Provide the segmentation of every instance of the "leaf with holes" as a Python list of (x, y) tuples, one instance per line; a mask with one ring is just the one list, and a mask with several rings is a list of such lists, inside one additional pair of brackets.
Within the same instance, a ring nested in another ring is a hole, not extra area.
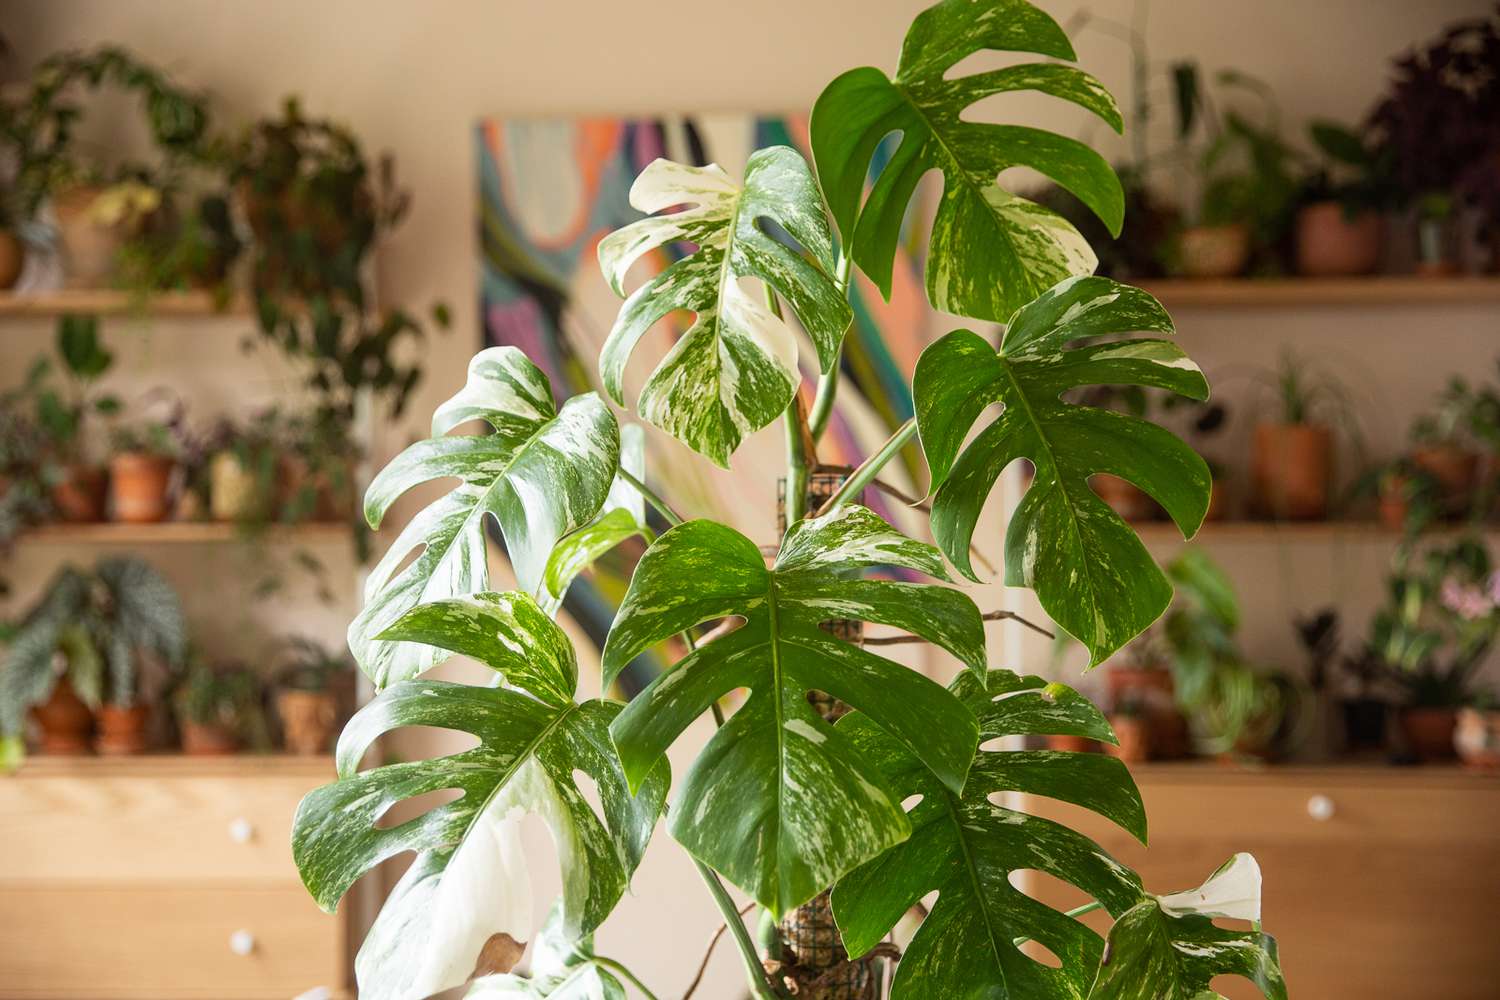
[[(1014, 166), (1032, 167), (1078, 197), (1118, 236), (1124, 211), (1122, 189), (1107, 160), (1081, 142), (1036, 128), (969, 121), (963, 116), (974, 103), (996, 94), (1029, 91), (1062, 99), (1088, 110), (1119, 132), (1123, 124), (1116, 103), (1100, 82), (1081, 70), (1051, 62), (1033, 62), (951, 79), (944, 75), (968, 56), (985, 51), (1023, 52), (1071, 62), (1076, 56), (1064, 32), (1049, 16), (1023, 0), (945, 0), (920, 13), (907, 33), (894, 80), (873, 66), (847, 71), (828, 85), (815, 104), (810, 125), (811, 142), (820, 181), (847, 251), (889, 299), (894, 257), (913, 192), (925, 172), (940, 169), (945, 184), (932, 229), (926, 269), (927, 293), (935, 308), (963, 316), (1000, 321), (1061, 279), (1092, 272), (1097, 259), (1082, 236), (1062, 217), (999, 186), (998, 174)], [(901, 138), (861, 206), (869, 166), (884, 138), (894, 132)]]
[[(1003, 469), (1019, 457), (1032, 461), (1034, 479), (1009, 523), (1005, 546), (1006, 583), (1033, 588), (1051, 618), (1086, 646), (1095, 665), (1156, 621), (1171, 600), (1172, 587), (1135, 533), (1088, 485), (1092, 474), (1107, 473), (1132, 482), (1160, 502), (1186, 537), (1195, 534), (1208, 508), (1211, 480), (1206, 462), (1176, 436), (1148, 420), (1063, 400), (1064, 392), (1092, 385), (1138, 385), (1168, 390), (1197, 400), (1207, 399), (1208, 385), (1200, 370), (1177, 346), (1163, 339), (1132, 339), (1070, 347), (1072, 341), (1131, 331), (1174, 332), (1169, 315), (1149, 293), (1099, 276), (1064, 280), (1010, 317), (998, 351), (970, 330), (955, 330), (928, 347), (919, 358), (913, 382), (918, 428), (935, 490), (931, 520), (935, 540), (954, 565), (974, 579), (968, 550), (984, 503)], [(983, 409), (1001, 403), (1001, 413), (965, 447), (964, 442)]]
[[(418, 604), (489, 590), (485, 521), (492, 517), (502, 532), (519, 587), (534, 596), (540, 592), (545, 564), (559, 538), (593, 519), (605, 501), (619, 465), (620, 441), (616, 420), (595, 393), (573, 397), (558, 411), (545, 375), (514, 347), (496, 347), (479, 352), (471, 361), (466, 386), (434, 413), (431, 438), (409, 446), (374, 479), (365, 498), (365, 517), (377, 528), (394, 502), (408, 490), (437, 478), (456, 477), (461, 485), (432, 502), (408, 523), (367, 580), (364, 607), (348, 628), (348, 643), (362, 669), (379, 688), (418, 675), (445, 658), (437, 647), (382, 639), (381, 633)], [(458, 426), (474, 419), (486, 422), (493, 433), (475, 436), (449, 435)], [(416, 560), (401, 568), (419, 546)]]
[(1198, 889), (1157, 897), (1149, 896), (1119, 917), (1109, 933), (1106, 955), (1088, 997), (1092, 1000), (1202, 1000), (1220, 997), (1210, 986), (1215, 977), (1233, 975), (1251, 980), (1269, 1000), (1287, 1000), (1275, 939), (1259, 930), (1235, 931), (1215, 926), (1215, 916), (1259, 923), (1261, 886), (1260, 868), (1249, 854), (1237, 854)]
[[(480, 687), (415, 679), (392, 685), (357, 713), (346, 728), (337, 747), (338, 781), (309, 793), (298, 809), (293, 832), (293, 853), (304, 882), (321, 907), (331, 911), (357, 878), (394, 855), (413, 850), (418, 856), (389, 896), (355, 962), (362, 999), (389, 1000), (424, 997), (494, 970), (493, 951), (531, 937), (529, 874), (518, 843), (522, 818), (534, 812), (551, 828), (562, 872), (560, 928), (573, 941), (598, 927), (620, 898), (647, 845), (670, 783), (665, 760), (635, 778), (635, 795), (627, 783), (607, 730), (620, 706), (600, 700), (573, 703), (576, 659), (562, 631), (524, 593), (484, 594), (414, 610), (380, 638), (437, 644), (446, 651), (479, 656), (511, 683), (523, 684), (537, 696), (507, 687)], [(479, 746), (444, 757), (359, 770), (364, 754), (380, 735), (405, 726), (436, 727), (475, 735)], [(408, 799), (449, 788), (463, 796), (396, 825), (382, 825), (386, 811)], [(596, 787), (604, 815), (597, 814), (576, 783), (575, 771), (584, 772)]]
[[(637, 408), (642, 417), (724, 467), (743, 437), (769, 424), (786, 409), (800, 381), (793, 329), (741, 286), (741, 279), (757, 278), (785, 299), (812, 339), (823, 373), (830, 371), (853, 313), (833, 280), (832, 238), (816, 183), (802, 156), (788, 147), (774, 146), (751, 154), (740, 185), (716, 165), (694, 167), (659, 159), (648, 165), (631, 187), (631, 205), (652, 214), (680, 205), (681, 210), (640, 220), (607, 236), (598, 247), (600, 266), (617, 294), (624, 295), (627, 271), (642, 255), (674, 243), (689, 243), (698, 248), (650, 279), (627, 298), (600, 354), (600, 369), (606, 391), (623, 406), (624, 369), (639, 340), (652, 325), (673, 310), (691, 310), (696, 320), (660, 363), (642, 389)], [(761, 227), (772, 222), (801, 246), (801, 254)]]
[[(979, 750), (961, 795), (937, 781), (912, 753), (891, 741), (865, 714), (850, 714), (835, 727), (865, 758), (877, 764), (885, 781), (903, 797), (922, 797), (910, 811), (911, 837), (840, 880), (831, 894), (834, 914), (850, 956), (859, 956), (875, 946), (921, 897), (936, 890), (938, 898), (905, 951), (892, 984), (892, 1000), (947, 1000), (954, 997), (1024, 997), (1030, 1000), (1077, 1000), (1085, 995), (1103, 950), (1103, 941), (1085, 925), (1023, 894), (1008, 881), (1013, 872), (1033, 869), (1072, 883), (1116, 914), (1125, 913), (1144, 896), (1138, 878), (1089, 839), (1057, 823), (997, 805), (991, 795), (1018, 792), (1061, 800), (1099, 813), (1144, 842), (1147, 823), (1139, 794), (1123, 763), (1107, 755), (1070, 752)], [(1073, 735), (1114, 742), (1110, 727), (1095, 707), (1071, 688), (992, 669), (982, 683), (967, 673), (956, 680), (951, 689), (977, 716), (983, 741), (1021, 735)], [(1040, 942), (1062, 962), (1054, 969), (1028, 958), (1012, 940), (1019, 936)]]
[(603, 653), (606, 685), (635, 656), (653, 644), (705, 621), (738, 615), (746, 620), (737, 630), (698, 648), (636, 696), (610, 728), (631, 782), (646, 778), (671, 743), (721, 696), (739, 687), (752, 690), (747, 702), (713, 736), (683, 781), (669, 818), (669, 831), (684, 847), (776, 913), (786, 912), (825, 889), (844, 873), (906, 837), (910, 828), (895, 793), (847, 739), (812, 711), (806, 692), (821, 690), (866, 713), (894, 743), (907, 747), (947, 788), (961, 789), (978, 735), (971, 713), (950, 692), (914, 671), (841, 640), (819, 627), (824, 621), (849, 618), (895, 626), (943, 647), (976, 671), (984, 666), (982, 618), (970, 599), (957, 590), (926, 584), (855, 578), (858, 570), (874, 566), (902, 567), (943, 578), (942, 556), (930, 546), (905, 538), (863, 507), (852, 506), (792, 526), (771, 569), (754, 543), (727, 526), (698, 519), (663, 533), (639, 563)]

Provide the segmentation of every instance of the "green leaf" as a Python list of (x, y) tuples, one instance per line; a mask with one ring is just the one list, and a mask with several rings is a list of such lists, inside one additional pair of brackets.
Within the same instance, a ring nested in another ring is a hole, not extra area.
[[(739, 285), (742, 278), (758, 278), (785, 299), (811, 337), (823, 372), (830, 371), (853, 313), (830, 276), (834, 267), (832, 238), (815, 181), (803, 158), (789, 147), (775, 146), (752, 153), (739, 186), (719, 166), (694, 167), (659, 159), (646, 166), (631, 188), (630, 202), (647, 214), (687, 205), (678, 211), (643, 219), (608, 235), (599, 245), (600, 266), (617, 294), (624, 295), (627, 271), (643, 255), (676, 243), (691, 243), (699, 249), (671, 264), (627, 297), (601, 353), (600, 369), (606, 391), (623, 406), (624, 371), (638, 341), (653, 324), (673, 310), (691, 310), (697, 318), (647, 380), (637, 405), (641, 416), (724, 467), (743, 437), (769, 424), (785, 410), (801, 379), (794, 330)], [(762, 229), (762, 219), (774, 223), (801, 245), (802, 254)]]
[[(1006, 540), (1006, 583), (1033, 588), (1049, 616), (1088, 648), (1094, 665), (1148, 627), (1165, 609), (1173, 591), (1134, 531), (1088, 486), (1091, 475), (1104, 472), (1132, 482), (1160, 502), (1186, 537), (1196, 533), (1206, 512), (1212, 480), (1206, 463), (1176, 436), (1149, 421), (1062, 400), (1063, 392), (1095, 384), (1148, 386), (1206, 400), (1209, 386), (1197, 366), (1175, 345), (1160, 339), (1132, 339), (1068, 348), (1069, 341), (1129, 331), (1173, 332), (1172, 320), (1147, 292), (1097, 276), (1064, 281), (1012, 315), (997, 350), (968, 330), (955, 330), (927, 348), (919, 358), (913, 382), (917, 422), (935, 488), (931, 526), (939, 547), (962, 572), (975, 579), (968, 551), (981, 509), (1002, 470), (1018, 457), (1032, 461), (1035, 478), (1009, 524)], [(983, 409), (1001, 403), (1001, 414), (965, 447), (964, 441)]]
[[(877, 944), (921, 897), (936, 890), (938, 899), (907, 947), (892, 985), (892, 1000), (944, 1000), (955, 997), (1082, 998), (1103, 952), (1103, 941), (1085, 925), (1025, 895), (1008, 881), (1012, 871), (1037, 870), (1070, 882), (1120, 915), (1144, 897), (1139, 880), (1089, 839), (1061, 825), (998, 805), (990, 797), (1001, 792), (1018, 792), (1049, 797), (1087, 808), (1114, 822), (1144, 842), (1147, 821), (1137, 789), (1122, 762), (1101, 754), (1042, 751), (979, 750), (961, 796), (937, 782), (909, 751), (893, 743), (863, 714), (850, 714), (836, 727), (863, 755), (877, 763), (884, 778), (902, 797), (921, 796), (909, 813), (912, 837), (840, 880), (831, 895), (834, 914), (850, 956), (859, 956)], [(1064, 734), (1115, 742), (1106, 720), (1085, 698), (1063, 685), (992, 669), (982, 683), (966, 673), (951, 688), (978, 715), (981, 740), (1020, 735)], [(1028, 958), (1012, 941), (1019, 935), (1044, 944), (1063, 964), (1055, 969)]]
[[(1119, 131), (1123, 125), (1117, 105), (1101, 83), (1079, 69), (1048, 62), (1027, 63), (949, 80), (944, 74), (973, 53), (989, 50), (1033, 53), (1062, 61), (1076, 58), (1065, 33), (1050, 17), (1023, 0), (944, 0), (918, 15), (906, 37), (894, 81), (872, 66), (848, 71), (830, 83), (815, 103), (809, 133), (819, 177), (847, 251), (889, 298), (894, 258), (909, 203), (920, 178), (931, 169), (941, 170), (945, 185), (933, 226), (926, 270), (927, 295), (936, 309), (999, 322), (1062, 278), (1092, 272), (1097, 260), (1084, 238), (1062, 217), (1000, 187), (997, 175), (1013, 166), (1032, 167), (1078, 197), (1117, 235), (1123, 218), (1123, 191), (1107, 161), (1083, 143), (1040, 129), (963, 120), (968, 107), (998, 92), (1034, 91), (1080, 105)], [(872, 157), (886, 136), (894, 132), (901, 138), (862, 206), (861, 200)]]
[(1327, 121), (1313, 121), (1309, 127), (1310, 135), (1320, 150), (1333, 161), (1354, 167), (1369, 167), (1374, 159), (1360, 136), (1342, 125)]
[(80, 379), (93, 379), (103, 374), (112, 365), (113, 357), (102, 345), (99, 338), (97, 317), (90, 315), (69, 314), (60, 318), (57, 333), (57, 343), (58, 349), (70, 371)]
[(1239, 853), (1198, 889), (1160, 897), (1149, 896), (1119, 918), (1109, 932), (1106, 955), (1088, 997), (1092, 1000), (1198, 1000), (1220, 997), (1209, 985), (1215, 976), (1236, 975), (1250, 979), (1269, 1000), (1286, 1000), (1287, 994), (1274, 938), (1257, 930), (1236, 932), (1215, 926), (1213, 917), (1260, 921), (1260, 872), (1252, 857)]
[[(529, 877), (518, 839), (523, 816), (535, 812), (549, 826), (556, 846), (564, 884), (559, 927), (574, 941), (598, 927), (619, 900), (648, 843), (670, 781), (664, 761), (640, 778), (633, 796), (607, 731), (620, 706), (599, 700), (552, 703), (509, 688), (469, 686), (428, 680), (395, 683), (356, 714), (338, 742), (338, 781), (309, 793), (296, 812), (292, 849), (304, 882), (321, 907), (331, 911), (357, 878), (384, 860), (409, 850), (418, 853), (410, 869), (393, 890), (361, 949), (356, 965), (362, 998), (381, 1000), (425, 996), (463, 983), (475, 974), (484, 945), (500, 933), (522, 943), (532, 935)], [(509, 681), (562, 680), (575, 669), (571, 652), (557, 665), (566, 637), (522, 594), (478, 594), (441, 629), (421, 607), (396, 624), (393, 636), (416, 634), (450, 652), (496, 653), (488, 663)], [(474, 734), (480, 745), (454, 755), (360, 770), (360, 761), (378, 737), (403, 726), (428, 726)], [(376, 826), (392, 805), (443, 789), (457, 789), (463, 795), (398, 825)], [(604, 816), (598, 816), (575, 782), (575, 769), (589, 775), (597, 789)], [(532, 675), (522, 676), (521, 663), (533, 664)], [(446, 602), (450, 613), (463, 602)]]
[[(619, 464), (620, 440), (615, 418), (595, 393), (576, 396), (557, 411), (545, 375), (513, 347), (483, 350), (470, 362), (467, 385), (434, 413), (431, 438), (409, 446), (374, 479), (366, 495), (365, 511), (370, 527), (378, 527), (391, 505), (406, 491), (434, 479), (455, 477), (461, 485), (429, 504), (410, 521), (367, 579), (364, 608), (348, 629), (349, 645), (362, 669), (379, 687), (418, 675), (445, 658), (435, 647), (381, 639), (380, 634), (410, 609), (422, 603), (489, 590), (485, 521), (490, 516), (500, 527), (520, 590), (536, 596), (541, 591), (544, 567), (558, 539), (592, 520), (605, 501)], [(494, 433), (476, 436), (445, 436), (456, 427), (473, 419), (488, 423)], [(414, 549), (421, 546), (420, 555), (402, 569)]]
[(896, 795), (843, 735), (818, 717), (806, 699), (808, 690), (823, 691), (868, 714), (894, 742), (908, 747), (948, 788), (961, 789), (978, 735), (972, 715), (952, 694), (919, 673), (845, 642), (819, 627), (825, 620), (851, 618), (891, 625), (921, 636), (952, 653), (972, 669), (983, 670), (984, 640), (981, 616), (967, 595), (933, 585), (856, 578), (859, 569), (885, 564), (943, 577), (942, 557), (931, 547), (905, 538), (863, 507), (852, 506), (792, 526), (770, 570), (755, 544), (726, 525), (692, 520), (664, 533), (641, 559), (603, 652), (606, 685), (628, 662), (652, 644), (705, 621), (739, 615), (745, 621), (737, 630), (697, 648), (635, 698), (610, 728), (631, 783), (643, 780), (675, 739), (720, 697), (737, 688), (751, 688), (749, 699), (712, 738), (681, 784), (668, 831), (688, 850), (776, 913), (786, 912), (825, 889), (844, 873), (906, 837), (910, 829)]

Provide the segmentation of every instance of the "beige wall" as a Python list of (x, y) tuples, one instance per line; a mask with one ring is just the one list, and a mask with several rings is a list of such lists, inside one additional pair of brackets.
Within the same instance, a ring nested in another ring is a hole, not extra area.
[[(865, 62), (892, 68), (904, 27), (919, 4), (892, 0), (723, 0), (610, 2), (487, 0), (415, 3), (386, 0), (258, 0), (248, 3), (147, 0), (11, 0), (3, 6), (2, 29), (25, 60), (62, 46), (120, 42), (214, 93), (228, 117), (269, 111), (288, 91), (301, 94), (309, 111), (347, 120), (374, 149), (391, 149), (416, 197), (410, 221), (388, 247), (382, 262), (383, 291), (392, 299), (416, 305), (440, 297), (453, 307), (457, 331), (427, 347), (429, 378), (406, 426), (383, 429), (389, 447), (420, 431), (427, 411), (454, 388), (477, 341), (473, 124), (482, 115), (804, 109), (836, 72)], [(1211, 69), (1233, 65), (1268, 79), (1279, 92), (1287, 122), (1297, 129), (1307, 116), (1358, 117), (1385, 76), (1387, 57), (1450, 20), (1484, 10), (1483, 0), (1157, 0), (1148, 31), (1156, 60), (1195, 56)], [(1223, 317), (1201, 312), (1180, 316), (1187, 348), (1206, 365), (1267, 363), (1285, 343), (1342, 368), (1366, 397), (1375, 450), (1389, 452), (1406, 419), (1453, 368), (1485, 365), (1500, 346), (1500, 324), (1490, 307), (1458, 310), (1294, 310)], [(666, 997), (680, 992), (715, 921), (680, 854), (662, 837), (651, 852), (630, 898), (600, 936), (602, 948), (628, 959)], [(1289, 611), (1322, 597), (1348, 594), (1357, 607), (1372, 601), (1379, 556), (1324, 547), (1226, 548), (1222, 550), (1246, 592), (1252, 650), (1267, 657), (1290, 655)], [(1111, 39), (1095, 33), (1078, 40), (1084, 64), (1120, 92), (1129, 80), (1125, 50)], [(700, 997), (734, 996), (740, 981), (726, 945)], [(7, 337), (0, 344), (6, 382), (26, 351)], [(1046, 121), (1056, 109), (1017, 99), (1016, 113)], [(1094, 5), (1102, 13), (1128, 18), (1130, 3), (1110, 0)], [(1061, 18), (1077, 7), (1061, 0), (1045, 5)], [(1243, 397), (1248, 381), (1230, 378), (1228, 393)], [(234, 337), (222, 338), (222, 357), (232, 358)], [(160, 337), (196, 338), (196, 330), (160, 333)], [(174, 567), (186, 581), (191, 564)]]

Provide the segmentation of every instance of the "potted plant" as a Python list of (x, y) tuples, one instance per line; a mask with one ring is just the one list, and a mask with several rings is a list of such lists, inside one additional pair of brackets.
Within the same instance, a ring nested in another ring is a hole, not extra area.
[(179, 682), (172, 700), (184, 753), (195, 756), (213, 756), (233, 754), (239, 751), (263, 722), (261, 703), (262, 694), (258, 678), (248, 667), (236, 664), (213, 666), (198, 658), (189, 667)]
[[(1023, 456), (1035, 464), (1034, 479), (1009, 527), (1011, 582), (1032, 588), (1045, 611), (1101, 663), (1156, 621), (1172, 588), (1124, 521), (1085, 492), (1097, 471), (1150, 481), (1186, 534), (1199, 527), (1211, 494), (1207, 465), (1166, 430), (1119, 437), (1124, 417), (1060, 398), (1070, 387), (1140, 382), (1206, 399), (1204, 377), (1169, 340), (1126, 339), (1069, 349), (1076, 339), (1172, 329), (1150, 293), (1095, 276), (1084, 244), (1061, 221), (997, 186), (994, 152), (1013, 131), (965, 119), (964, 110), (998, 78), (946, 76), (968, 54), (999, 47), (1057, 59), (1003, 80), (1070, 99), (1115, 125), (1119, 115), (1093, 79), (1071, 70), (1065, 33), (1041, 11), (1019, 0), (961, 0), (926, 9), (906, 38), (896, 79), (871, 66), (844, 73), (820, 95), (809, 126), (816, 170), (787, 145), (754, 151), (740, 173), (655, 159), (633, 188), (644, 217), (599, 242), (601, 266), (625, 301), (601, 358), (604, 390), (625, 404), (619, 376), (657, 319), (691, 301), (697, 321), (662, 358), (637, 412), (722, 467), (748, 434), (785, 419), (787, 528), (773, 557), (741, 531), (707, 518), (685, 519), (623, 451), (616, 413), (592, 392), (556, 404), (548, 378), (515, 347), (491, 347), (472, 360), (466, 385), (436, 411), (431, 438), (415, 443), (374, 479), (365, 508), (377, 527), (399, 496), (441, 477), (461, 480), (417, 515), (371, 576), (349, 649), (380, 692), (344, 729), (338, 778), (304, 798), (293, 825), (293, 855), (314, 898), (329, 910), (396, 845), (419, 854), (355, 962), (363, 996), (394, 983), (414, 997), (462, 986), (478, 968), (483, 992), (553, 995), (560, 979), (603, 997), (640, 982), (619, 961), (592, 959), (589, 937), (623, 895), (662, 815), (723, 915), (755, 1000), (815, 993), (795, 941), (820, 916), (828, 951), (856, 984), (886, 979), (877, 948), (915, 899), (938, 893), (889, 980), (894, 997), (1077, 994), (1201, 996), (1226, 966), (1181, 955), (1227, 955), (1274, 1000), (1287, 996), (1271, 941), (1259, 930), (1258, 868), (1239, 857), (1201, 890), (1158, 898), (1088, 840), (990, 799), (1026, 768), (1026, 781), (1093, 812), (1112, 808), (1143, 839), (1142, 806), (1123, 766), (1101, 755), (1011, 751), (1005, 738), (1067, 733), (1109, 738), (1105, 718), (1068, 686), (988, 667), (982, 614), (965, 592), (928, 579), (975, 573), (968, 553), (975, 526), (1004, 465)], [(965, 207), (938, 209), (925, 286), (937, 309), (1006, 326), (999, 344), (959, 329), (926, 348), (913, 375), (914, 414), (825, 498), (808, 501), (822, 421), (799, 406), (798, 336), (776, 310), (795, 311), (831, 377), (850, 317), (847, 279), (855, 266), (884, 286), (896, 244), (853, 233), (897, 233), (914, 191), (894, 176), (867, 198), (871, 158), (898, 122), (905, 177), (937, 168)], [(603, 691), (645, 650), (680, 640), (683, 657), (624, 704), (608, 696), (578, 701), (577, 656), (553, 616), (573, 571), (637, 531), (648, 503), (668, 525), (641, 557), (604, 644)], [(1015, 905), (1008, 872), (1041, 858), (1118, 917), (1107, 942), (1065, 949), (1045, 980), (1019, 978), (1016, 937), (1054, 937), (1063, 913)], [(556, 940), (525, 978), (511, 973), (516, 943), (536, 938), (524, 893), (496, 906), (495, 858), (517, 858), (525, 812), (541, 813), (563, 844)], [(932, 546), (904, 536), (859, 501), (862, 491), (915, 439), (933, 472)], [(883, 623), (948, 650), (965, 668), (948, 689), (850, 639), (858, 626), (821, 629), (832, 617)], [(479, 744), (454, 755), (362, 769), (359, 758), (387, 732), (412, 724), (463, 730)], [(1026, 133), (1031, 165), (1090, 196), (1113, 186), (1103, 157), (1049, 133)], [(505, 536), (517, 589), (497, 593), (479, 551), (489, 522)], [(397, 801), (453, 787), (461, 796), (395, 831), (382, 822)], [(689, 226), (695, 248), (632, 292), (634, 263), (680, 240)], [(461, 651), (494, 671), (481, 686), (439, 681), (428, 670)], [(765, 908), (773, 962), (759, 952), (725, 879)], [(714, 733), (692, 766), (668, 775), (667, 750), (697, 722)], [(742, 321), (755, 329), (733, 369), (703, 360)], [(771, 288), (766, 307), (742, 294), (749, 268)], [(794, 235), (798, 251), (765, 236), (766, 218)], [(472, 437), (449, 433), (478, 419), (494, 432)], [(1253, 923), (1250, 930), (1213, 926), (1210, 914)], [(1119, 205), (1113, 196), (1096, 206), (1113, 229)], [(960, 962), (942, 958), (958, 940), (971, 943)], [(391, 941), (421, 941), (421, 962)], [(753, 240), (756, 250), (727, 253), (730, 239)], [(723, 696), (749, 690), (726, 717)], [(985, 929), (1003, 911), (1003, 934)]]
[(151, 523), (166, 520), (172, 509), (170, 496), (178, 446), (171, 429), (165, 422), (144, 421), (137, 424), (113, 428), (112, 434), (112, 455), (109, 468), (111, 506), (115, 520), (130, 523)]
[(1304, 182), (1296, 225), (1296, 256), (1298, 273), (1311, 277), (1362, 275), (1372, 273), (1380, 263), (1385, 229), (1384, 211), (1392, 201), (1389, 154), (1376, 151), (1355, 131), (1330, 121), (1314, 121), (1309, 128), (1312, 141), (1324, 158), (1324, 165)]
[(214, 520), (236, 523), (251, 529), (267, 524), (273, 515), (279, 462), (284, 446), (280, 416), (272, 407), (259, 413), (239, 427), (224, 417), (211, 436), (215, 446), (208, 465), (210, 509)]
[(1131, 695), (1125, 697), (1115, 705), (1109, 717), (1109, 723), (1116, 739), (1115, 743), (1104, 742), (1105, 752), (1129, 764), (1143, 763), (1153, 758), (1152, 734), (1153, 727), (1148, 706), (1142, 701)]
[(52, 512), (44, 479), (45, 436), (28, 411), (26, 396), (32, 391), (29, 385), (0, 394), (0, 554), (4, 553), (12, 541), (26, 528), (42, 521)]
[(202, 195), (185, 214), (170, 204), (161, 224), (145, 228), (125, 243), (117, 255), (117, 283), (132, 292), (144, 303), (153, 295), (163, 292), (205, 289), (213, 291), (220, 304), (227, 304), (230, 291), (228, 280), (230, 268), (243, 248), (231, 217), (228, 197), (221, 195)]
[(333, 654), (311, 639), (297, 637), (290, 641), (276, 685), (275, 704), (282, 727), (284, 745), (293, 754), (312, 755), (329, 753), (339, 715), (339, 700), (335, 685), (341, 679), (352, 674), (352, 664), (345, 653)]
[[(0, 736), (18, 738), (26, 710), (36, 705), (44, 733), (43, 746), (50, 752), (84, 752), (95, 711), (107, 700), (118, 709), (131, 709), (138, 691), (139, 657), (153, 656), (172, 666), (181, 658), (185, 630), (180, 604), (172, 587), (142, 560), (127, 557), (101, 559), (90, 573), (67, 566), (56, 575), (31, 611), (24, 617), (9, 644), (0, 676), (7, 688), (0, 702)], [(121, 730), (111, 727), (111, 747), (119, 747)], [(111, 722), (129, 723), (123, 716), (112, 716)]]
[(1317, 371), (1288, 352), (1269, 379), (1276, 392), (1278, 420), (1258, 423), (1254, 430), (1251, 473), (1257, 513), (1276, 520), (1319, 520), (1327, 517), (1332, 473), (1333, 434), (1328, 420), (1348, 413), (1343, 389), (1331, 376)]
[(84, 433), (94, 416), (118, 413), (120, 406), (117, 396), (95, 392), (95, 384), (111, 368), (113, 357), (100, 341), (96, 316), (69, 314), (59, 318), (56, 337), (57, 352), (62, 361), (64, 384), (56, 388), (51, 382), (52, 360), (43, 358), (32, 369), (37, 423), (47, 435), (49, 455), (44, 471), (50, 483), (52, 505), (63, 520), (74, 522), (103, 521), (106, 484), (105, 470), (90, 457)]
[(1387, 530), (1414, 535), (1420, 533), (1443, 514), (1444, 506), (1438, 481), (1408, 456), (1403, 456), (1367, 470), (1356, 485), (1355, 493), (1363, 495), (1375, 494), (1378, 523)]
[(1414, 420), (1409, 434), (1413, 443), (1411, 463), (1430, 477), (1437, 488), (1440, 506), (1444, 514), (1455, 516), (1473, 508), (1480, 469), (1481, 455), (1473, 445), (1471, 431), (1476, 410), (1476, 395), (1464, 378), (1453, 377), (1440, 395), (1437, 409)]
[(281, 520), (291, 523), (307, 521), (328, 522), (348, 521), (353, 515), (355, 492), (354, 475), (361, 449), (349, 432), (348, 421), (335, 411), (319, 408), (307, 414), (289, 418), (286, 423), (286, 448), (279, 461), (278, 506)]
[(1465, 766), (1478, 770), (1493, 771), (1500, 768), (1500, 709), (1492, 692), (1475, 698), (1473, 704), (1460, 710), (1454, 735), (1455, 749)]

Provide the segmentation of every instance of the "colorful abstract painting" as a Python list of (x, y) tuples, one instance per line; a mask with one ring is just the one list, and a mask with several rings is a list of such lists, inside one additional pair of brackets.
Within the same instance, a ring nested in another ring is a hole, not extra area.
[[(599, 272), (597, 243), (609, 232), (642, 216), (629, 206), (628, 193), (636, 174), (657, 156), (697, 165), (713, 162), (737, 176), (751, 151), (781, 143), (807, 152), (807, 119), (738, 114), (651, 118), (494, 119), (481, 122), (476, 129), (484, 345), (517, 345), (548, 373), (558, 394), (598, 388), (596, 360), (620, 303)], [(931, 315), (921, 289), (920, 263), (904, 253), (898, 260), (890, 302), (860, 278), (853, 285), (855, 324), (845, 342), (835, 416), (819, 449), (819, 462), (834, 466), (856, 464), (912, 413), (909, 383), (916, 358), (930, 336)], [(648, 476), (679, 500), (688, 515), (714, 516), (773, 544), (776, 479), (784, 461), (781, 430), (774, 426), (745, 440), (728, 471), (715, 469), (663, 433), (647, 428)], [(567, 608), (589, 632), (601, 637), (624, 590), (630, 566), (628, 553), (575, 587)], [(667, 317), (643, 342), (641, 370), (626, 373), (630, 401), (651, 367), (690, 322), (690, 317)], [(904, 505), (873, 493), (866, 500), (899, 525), (915, 525)], [(691, 248), (672, 247), (637, 265), (643, 278), (666, 267)], [(915, 455), (906, 469), (894, 472), (900, 488), (920, 493)], [(818, 375), (811, 347), (802, 352), (808, 398)]]

